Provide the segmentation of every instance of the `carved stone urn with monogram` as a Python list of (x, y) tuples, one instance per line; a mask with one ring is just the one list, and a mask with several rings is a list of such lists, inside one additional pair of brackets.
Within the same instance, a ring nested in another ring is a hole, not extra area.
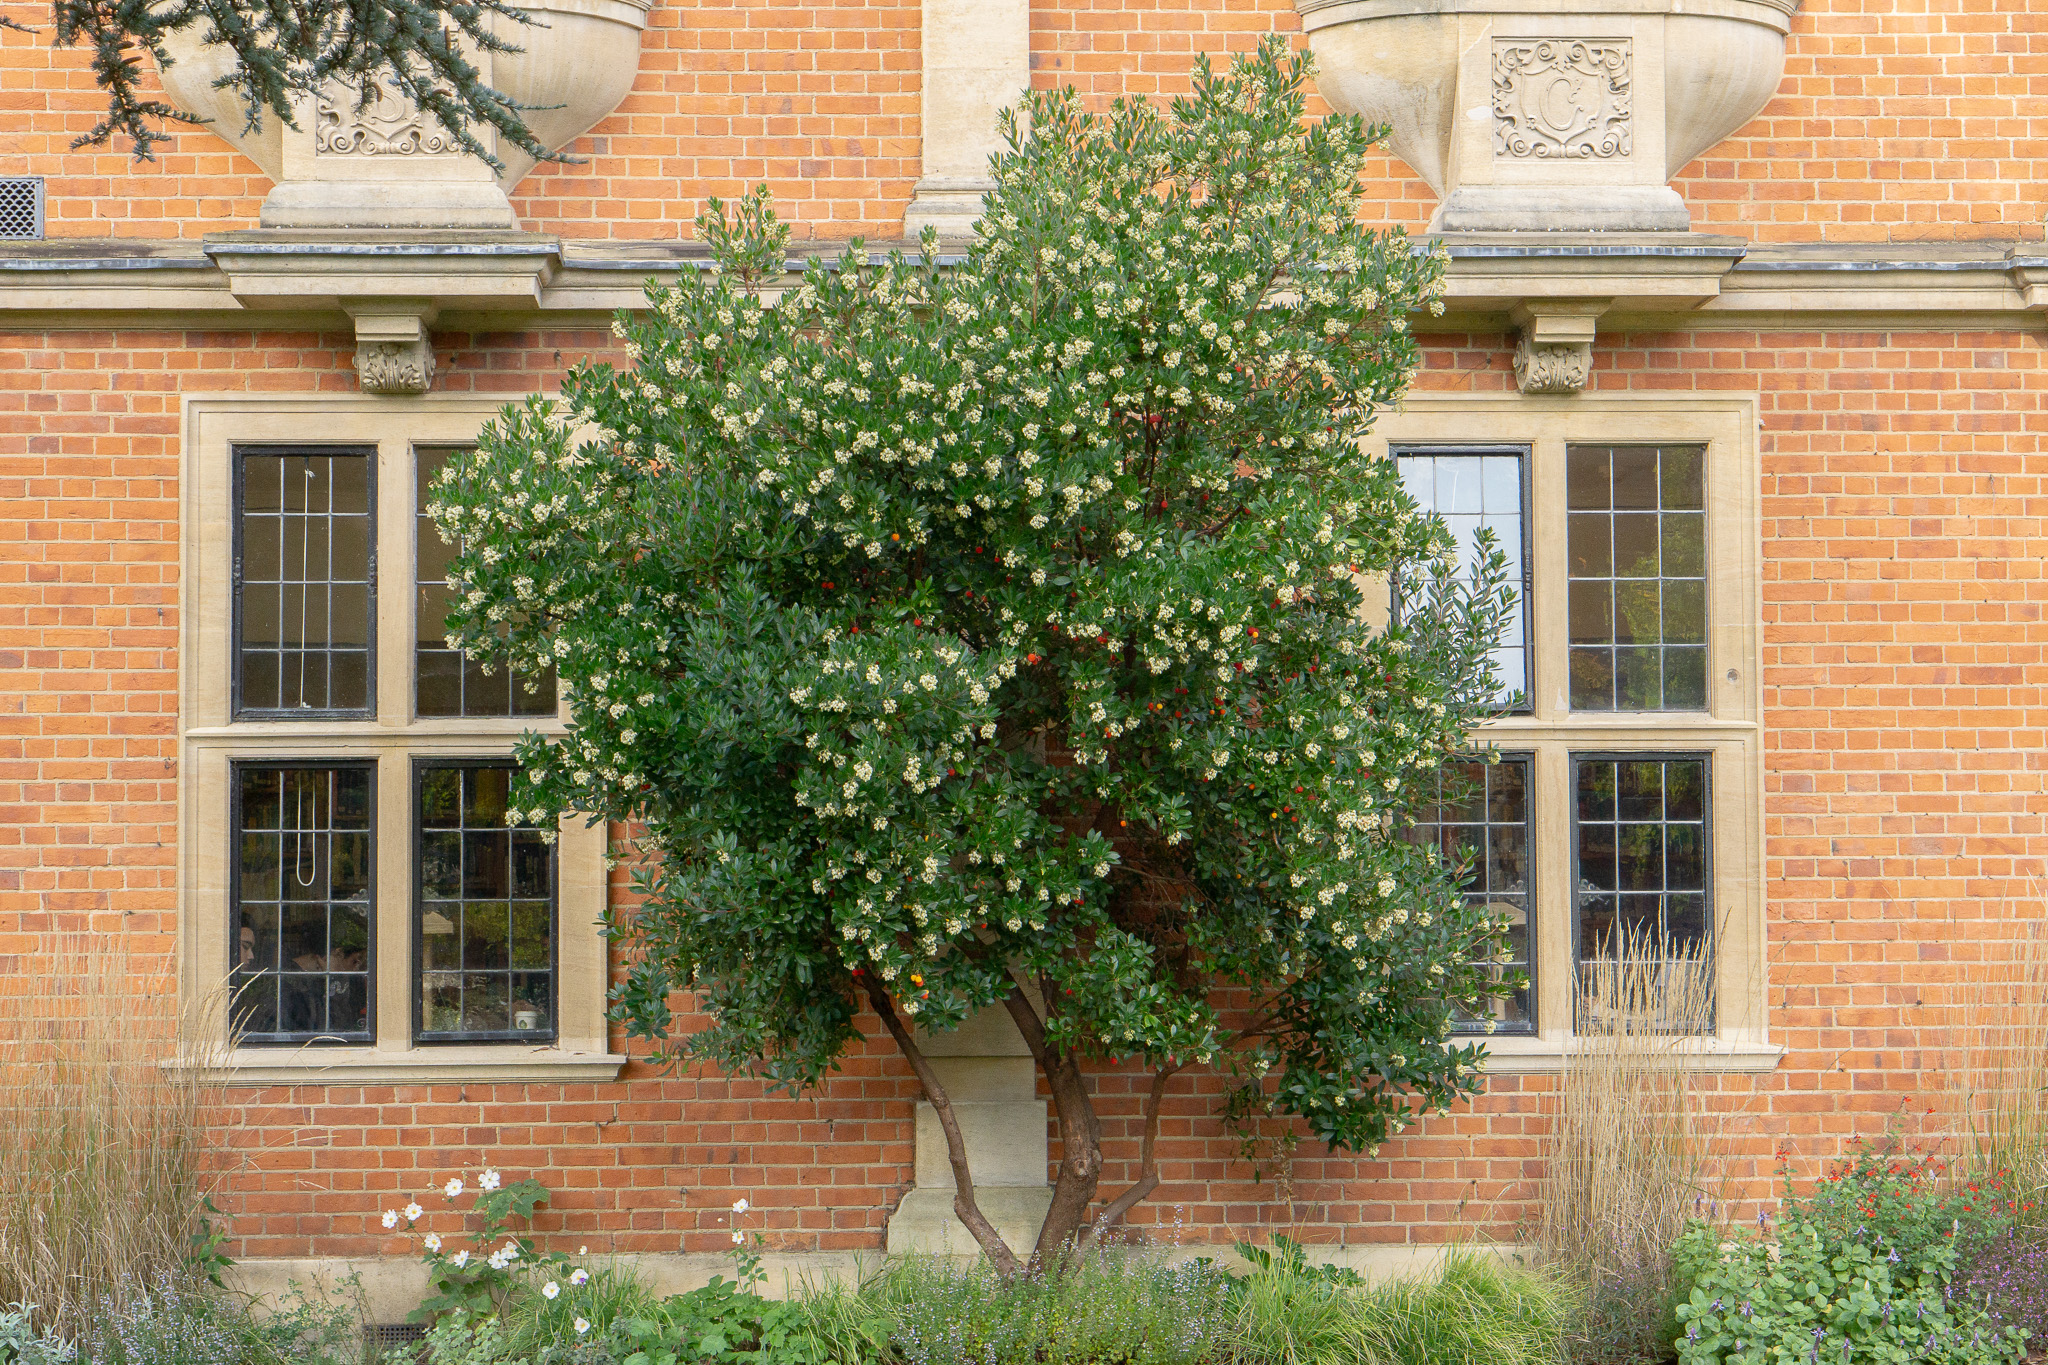
[(1320, 68), (1318, 87), (1334, 107), (1392, 126), (1391, 147), (1441, 196), (1432, 231), (1687, 231), (1687, 206), (1668, 182), (1684, 165), (1755, 116), (1775, 91), (1783, 74), (1786, 38), (1798, 0), (1562, 0), (1296, 0)]
[[(171, 103), (211, 121), (209, 129), (245, 153), (275, 183), (260, 209), (263, 228), (338, 229), (512, 230), (518, 225), (507, 193), (535, 167), (533, 158), (480, 129), (480, 138), (505, 165), (501, 173), (462, 152), (432, 117), (381, 87), (362, 91), (335, 86), (295, 110), (296, 130), (271, 117), (251, 132), (238, 99), (213, 85), (232, 61), (226, 48), (201, 44), (194, 25), (166, 41), (174, 61), (160, 73)], [(520, 52), (471, 54), (486, 81), (524, 107), (523, 118), (543, 146), (557, 152), (613, 112), (634, 82), (649, 0), (529, 0), (517, 7), (535, 23), (503, 26)]]
[[(1462, 250), (1511, 256), (1534, 250), (1587, 263), (1626, 256), (1677, 266), (1689, 252), (1713, 254), (1711, 241), (1687, 248), (1691, 214), (1670, 181), (1684, 166), (1762, 112), (1783, 76), (1787, 35), (1799, 0), (1295, 0), (1320, 68), (1317, 85), (1333, 107), (1391, 127), (1390, 146), (1440, 197), (1428, 228), (1465, 243)], [(1557, 292), (1571, 281), (1546, 281), (1541, 295), (1507, 295), (1492, 305), (1507, 310), (1517, 387), (1526, 395), (1569, 396), (1585, 388), (1593, 370), (1596, 326), (1616, 292), (1588, 268), (1584, 296)], [(1529, 240), (1530, 233), (1556, 234), (1552, 247)], [(1491, 246), (1485, 234), (1517, 234)]]
[[(227, 48), (202, 44), (193, 27), (165, 39), (172, 61), (160, 74), (171, 102), (210, 121), (207, 128), (250, 158), (274, 182), (260, 209), (260, 229), (230, 258), (237, 296), (252, 307), (326, 299), (355, 327), (357, 376), (363, 392), (403, 396), (429, 392), (437, 369), (429, 327), (451, 295), (438, 257), (502, 246), (519, 225), (508, 193), (536, 166), (535, 159), (483, 128), (476, 135), (504, 165), (501, 171), (464, 152), (432, 116), (388, 89), (333, 86), (299, 102), (292, 128), (269, 116), (253, 131), (237, 98), (214, 85), (232, 61)], [(514, 99), (540, 145), (558, 152), (612, 113), (635, 81), (649, 0), (529, 0), (518, 8), (535, 22), (503, 35), (521, 51), (471, 54), (486, 82)], [(323, 256), (373, 256), (392, 267), (370, 288), (349, 268), (323, 270)]]

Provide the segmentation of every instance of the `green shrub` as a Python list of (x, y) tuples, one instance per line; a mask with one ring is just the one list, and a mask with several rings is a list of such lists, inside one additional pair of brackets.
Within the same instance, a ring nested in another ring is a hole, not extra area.
[(0, 1365), (69, 1365), (76, 1357), (75, 1347), (50, 1330), (38, 1330), (33, 1321), (35, 1306), (25, 1303), (16, 1303), (0, 1311)]
[(440, 1318), (420, 1343), (394, 1348), (383, 1356), (384, 1365), (619, 1365), (609, 1339), (588, 1326), (579, 1334), (571, 1327), (555, 1337), (522, 1341), (514, 1326), (496, 1315), (476, 1316), (457, 1309)]
[(1304, 1249), (1281, 1237), (1271, 1253), (1240, 1245), (1239, 1250), (1254, 1266), (1251, 1273), (1233, 1282), (1221, 1358), (1243, 1365), (1548, 1365), (1559, 1360), (1570, 1315), (1567, 1295), (1556, 1278), (1471, 1253), (1453, 1252), (1437, 1277), (1395, 1279), (1370, 1286), (1352, 1270), (1308, 1263)]
[(1172, 1264), (1151, 1253), (1105, 1250), (1091, 1254), (1071, 1269), (1007, 1280), (985, 1263), (964, 1272), (935, 1261), (915, 1260), (890, 1269), (897, 1282), (888, 1291), (897, 1304), (890, 1341), (896, 1356), (907, 1365), (984, 1365), (988, 1361), (1092, 1362), (1115, 1361), (1127, 1365), (1177, 1365), (1209, 1358), (1224, 1320), (1228, 1276), (1207, 1261)]
[(423, 1353), (387, 1356), (390, 1365), (1028, 1365), (1556, 1365), (1570, 1314), (1561, 1280), (1487, 1258), (1454, 1252), (1437, 1276), (1370, 1285), (1350, 1269), (1311, 1264), (1303, 1248), (1281, 1237), (1270, 1250), (1240, 1246), (1252, 1269), (1237, 1276), (1210, 1259), (1171, 1261), (1154, 1250), (1101, 1247), (1068, 1269), (1007, 1279), (986, 1262), (969, 1268), (929, 1258), (896, 1259), (857, 1283), (806, 1287), (787, 1303), (758, 1295), (759, 1267), (743, 1256), (741, 1276), (650, 1303), (628, 1276), (577, 1288), (609, 1296), (614, 1315), (603, 1328), (587, 1316), (593, 1300), (559, 1296), (538, 1312), (527, 1299), (494, 1317), (450, 1313), (429, 1333)]
[(897, 1262), (857, 1285), (808, 1290), (800, 1300), (822, 1360), (837, 1365), (979, 1365), (1033, 1362), (1037, 1365), (1555, 1365), (1570, 1314), (1560, 1280), (1486, 1258), (1453, 1253), (1438, 1276), (1370, 1285), (1350, 1269), (1311, 1263), (1303, 1247), (1278, 1237), (1271, 1250), (1239, 1245), (1251, 1269), (1235, 1276), (1210, 1259), (1170, 1262), (1155, 1252), (1124, 1248), (1098, 1251), (1066, 1273), (1006, 1281), (986, 1267), (960, 1269), (929, 1259)]
[(1691, 1286), (1676, 1310), (1680, 1365), (1847, 1365), (1946, 1362), (1989, 1365), (2024, 1358), (2024, 1332), (1996, 1324), (1981, 1309), (1950, 1291), (1957, 1264), (1956, 1236), (1982, 1213), (1972, 1201), (1940, 1193), (1935, 1162), (1901, 1155), (1889, 1144), (1862, 1150), (1832, 1169), (1808, 1196), (1787, 1195), (1775, 1242), (1747, 1233), (1731, 1236), (1705, 1223), (1691, 1223), (1673, 1250), (1679, 1284)]
[(246, 1298), (215, 1292), (211, 1297), (220, 1304), (242, 1340), (242, 1365), (360, 1365), (363, 1353), (359, 1325), (364, 1315), (358, 1276), (351, 1275), (330, 1286), (318, 1279), (310, 1286), (293, 1281), (266, 1313), (253, 1313)]
[[(507, 1348), (516, 1360), (538, 1359), (551, 1344), (586, 1341), (594, 1346), (606, 1343), (613, 1335), (614, 1325), (627, 1319), (645, 1317), (657, 1311), (657, 1299), (627, 1266), (602, 1264), (593, 1269), (574, 1269), (558, 1280), (544, 1280), (536, 1287), (509, 1300), (501, 1315)], [(551, 1283), (557, 1292), (547, 1293)]]
[(494, 1317), (472, 1318), (467, 1312), (450, 1311), (433, 1325), (418, 1345), (394, 1348), (384, 1355), (385, 1365), (498, 1365), (509, 1357), (504, 1328)]
[(1402, 1279), (1380, 1284), (1362, 1296), (1353, 1336), (1359, 1348), (1355, 1361), (1404, 1365), (1552, 1365), (1561, 1358), (1564, 1336), (1572, 1315), (1569, 1293), (1556, 1279), (1482, 1255), (1453, 1252), (1435, 1281)]
[(762, 1298), (752, 1287), (758, 1276), (751, 1274), (740, 1284), (716, 1275), (708, 1285), (663, 1299), (649, 1315), (618, 1320), (612, 1328), (613, 1350), (628, 1365), (825, 1365), (827, 1358), (806, 1332), (807, 1316), (798, 1305)]
[(657, 1300), (627, 1269), (602, 1267), (573, 1281), (548, 1281), (536, 1292), (517, 1295), (498, 1313), (451, 1310), (439, 1318), (422, 1345), (386, 1354), (388, 1365), (635, 1365), (824, 1365), (833, 1357), (808, 1335), (809, 1318), (799, 1305), (763, 1299), (751, 1285), (716, 1277), (706, 1286)]
[(257, 1315), (247, 1297), (216, 1289), (203, 1281), (162, 1275), (147, 1282), (124, 1282), (92, 1305), (78, 1343), (80, 1357), (94, 1365), (358, 1365), (361, 1353), (355, 1315), (346, 1304), (294, 1287), (270, 1313)]

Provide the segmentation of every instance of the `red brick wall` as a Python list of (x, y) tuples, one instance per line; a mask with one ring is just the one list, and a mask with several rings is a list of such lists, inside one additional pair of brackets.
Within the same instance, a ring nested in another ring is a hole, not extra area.
[[(1776, 1075), (1719, 1083), (1745, 1175), (1766, 1171), (1779, 1143), (1812, 1161), (1909, 1106), (1919, 1117), (1940, 1081), (1955, 974), (2029, 914), (2048, 847), (2048, 658), (2048, 460), (2043, 341), (2026, 333), (1729, 330), (1618, 335), (1597, 347), (1594, 390), (1761, 394), (1766, 843), (1772, 1036), (1791, 1051)], [(340, 335), (130, 331), (0, 338), (0, 960), (64, 928), (123, 935), (141, 966), (163, 965), (173, 946), (178, 393), (351, 391), (346, 339)], [(877, 1246), (888, 1208), (909, 1182), (912, 1083), (885, 1050), (855, 1057), (819, 1098), (764, 1100), (750, 1082), (632, 1075), (623, 1084), (278, 1089), (243, 1093), (222, 1141), (238, 1153), (234, 1225), (243, 1255), (400, 1249), (375, 1224), (379, 1210), (485, 1158), (562, 1190), (555, 1215), (566, 1242), (645, 1250), (721, 1250), (730, 1200), (745, 1193), (776, 1240), (807, 1247)], [(1288, 1225), (1314, 1240), (1432, 1240), (1473, 1219), (1510, 1227), (1550, 1080), (1502, 1078), (1475, 1108), (1430, 1123), (1370, 1161), (1330, 1158), (1304, 1142), (1287, 1178), (1256, 1181), (1212, 1116), (1215, 1077), (1179, 1079), (1161, 1147), (1167, 1182), (1140, 1221), (1181, 1222), (1198, 1238)], [(598, 332), (441, 339), (447, 389), (516, 394), (549, 384), (562, 367), (608, 344)], [(1433, 336), (1420, 389), (1503, 393), (1513, 382), (1501, 337)], [(1136, 1154), (1134, 1094), (1104, 1099), (1112, 1148), (1106, 1188), (1127, 1177)]]
[[(2041, 240), (2048, 178), (2048, 11), (2028, 0), (1807, 0), (1795, 21), (1780, 92), (1756, 120), (1683, 170), (1677, 183), (1699, 229), (1775, 241), (1905, 241), (1954, 238)], [(686, 234), (704, 199), (766, 181), (801, 237), (893, 236), (919, 170), (919, 10), (915, 0), (806, 0), (801, 4), (672, 2), (653, 9), (635, 88), (616, 113), (571, 148), (584, 164), (543, 167), (522, 183), (514, 204), (526, 227), (572, 238), (671, 239)], [(71, 152), (69, 142), (92, 126), (102, 105), (81, 50), (50, 51), (46, 36), (0, 31), (0, 173), (49, 176), (50, 235), (173, 238), (253, 225), (268, 184), (256, 167), (209, 132), (180, 132), (155, 165), (135, 165), (121, 148)], [(1245, 50), (1264, 32), (1300, 30), (1289, 0), (1039, 0), (1031, 17), (1035, 85), (1071, 83), (1098, 97), (1183, 91), (1194, 55)], [(1420, 228), (1434, 206), (1432, 192), (1396, 159), (1377, 159), (1364, 176), (1391, 222)]]

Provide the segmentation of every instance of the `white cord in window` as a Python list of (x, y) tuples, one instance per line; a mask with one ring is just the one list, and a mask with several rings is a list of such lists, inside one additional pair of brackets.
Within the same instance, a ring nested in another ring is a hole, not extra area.
[(310, 841), (307, 836), (314, 833), (307, 826), (304, 807), (307, 784), (310, 775), (304, 772), (295, 773), (295, 815), (294, 822), (295, 844), (293, 878), (299, 887), (311, 889), (317, 877), (317, 843), (313, 844), (313, 856), (309, 862), (305, 855)]
[(307, 709), (311, 706), (306, 697), (306, 671), (307, 667), (310, 584), (310, 503), (311, 487), (314, 476), (310, 457), (301, 457), (304, 462), (305, 485), (303, 489), (301, 513), (302, 571), (300, 583), (301, 595), (301, 632), (299, 640), (300, 708)]

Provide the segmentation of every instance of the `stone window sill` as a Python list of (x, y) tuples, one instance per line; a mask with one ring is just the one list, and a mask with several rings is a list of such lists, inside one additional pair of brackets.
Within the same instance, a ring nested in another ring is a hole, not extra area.
[[(1785, 1052), (1782, 1047), (1750, 1040), (1715, 1037), (1673, 1038), (1670, 1055), (1683, 1057), (1687, 1071), (1704, 1074), (1765, 1074), (1774, 1071)], [(1482, 1067), (1489, 1074), (1553, 1074), (1562, 1071), (1568, 1057), (1578, 1048), (1575, 1040), (1553, 1037), (1472, 1035), (1472, 1041), (1484, 1042), (1488, 1055)]]
[(515, 1044), (436, 1047), (399, 1051), (363, 1047), (237, 1048), (224, 1059), (182, 1057), (166, 1064), (190, 1070), (209, 1083), (233, 1086), (422, 1084), (472, 1082), (595, 1082), (616, 1080), (627, 1060), (626, 1056), (570, 1047), (524, 1047)]

